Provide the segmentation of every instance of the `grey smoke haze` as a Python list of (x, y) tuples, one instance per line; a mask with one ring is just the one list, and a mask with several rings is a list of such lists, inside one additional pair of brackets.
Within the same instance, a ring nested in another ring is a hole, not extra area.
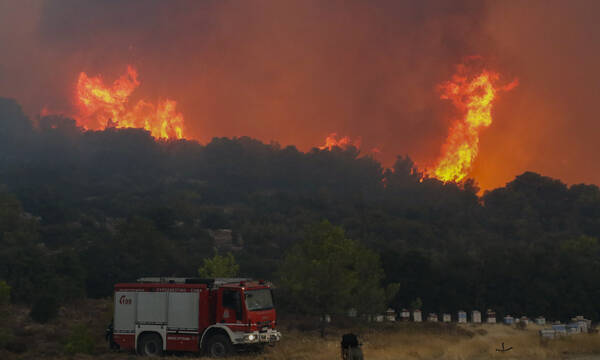
[(521, 85), (498, 100), (493, 125), (484, 132), (474, 176), (484, 187), (499, 186), (527, 168), (572, 182), (600, 182), (600, 167), (593, 159), (598, 147), (593, 135), (599, 133), (595, 100), (598, 96), (598, 32), (596, 24), (599, 5), (593, 1), (564, 2), (560, 1), (516, 2), (456, 1), (260, 1), (0, 1), (0, 96), (16, 98), (32, 116), (45, 106), (52, 110), (69, 112), (73, 105), (73, 88), (79, 72), (102, 74), (108, 82), (122, 74), (129, 63), (138, 68), (142, 83), (134, 97), (174, 99), (185, 116), (188, 136), (207, 142), (211, 137), (248, 135), (268, 142), (272, 140), (306, 149), (321, 144), (331, 131), (361, 139), (364, 149), (379, 148), (387, 164), (398, 154), (408, 154), (423, 165), (436, 158), (454, 114), (452, 105), (440, 100), (435, 85), (449, 78), (464, 56), (481, 54), (489, 65), (508, 79), (519, 77)]

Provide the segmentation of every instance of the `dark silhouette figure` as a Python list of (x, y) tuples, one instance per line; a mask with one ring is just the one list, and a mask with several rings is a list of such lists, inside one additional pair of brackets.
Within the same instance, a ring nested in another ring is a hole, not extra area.
[(361, 347), (362, 344), (360, 344), (356, 335), (351, 333), (342, 335), (341, 348), (341, 354), (343, 360), (363, 360), (363, 355)]

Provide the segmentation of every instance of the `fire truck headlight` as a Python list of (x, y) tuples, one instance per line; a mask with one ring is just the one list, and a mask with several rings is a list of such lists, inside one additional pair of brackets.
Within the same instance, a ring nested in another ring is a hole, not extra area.
[(252, 334), (248, 335), (246, 337), (248, 341), (254, 341), (256, 339), (256, 335)]

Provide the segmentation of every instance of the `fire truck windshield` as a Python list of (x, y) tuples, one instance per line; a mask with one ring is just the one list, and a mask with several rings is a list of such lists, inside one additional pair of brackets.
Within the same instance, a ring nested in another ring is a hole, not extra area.
[(246, 304), (248, 311), (270, 310), (274, 307), (272, 299), (271, 290), (269, 289), (259, 289), (255, 290), (247, 290), (245, 293)]

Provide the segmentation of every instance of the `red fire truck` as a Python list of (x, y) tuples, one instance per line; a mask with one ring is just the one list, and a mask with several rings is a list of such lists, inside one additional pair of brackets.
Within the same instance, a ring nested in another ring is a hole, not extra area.
[(212, 357), (225, 357), (237, 350), (252, 348), (260, 348), (267, 344), (273, 344), (281, 339), (281, 333), (275, 329), (276, 315), (270, 286), (263, 281), (255, 281), (248, 279), (151, 278), (141, 278), (135, 283), (123, 283), (115, 285), (114, 301), (114, 318), (107, 337), (113, 347), (126, 350), (134, 350), (139, 354), (149, 356), (158, 356), (167, 351), (203, 352)]

